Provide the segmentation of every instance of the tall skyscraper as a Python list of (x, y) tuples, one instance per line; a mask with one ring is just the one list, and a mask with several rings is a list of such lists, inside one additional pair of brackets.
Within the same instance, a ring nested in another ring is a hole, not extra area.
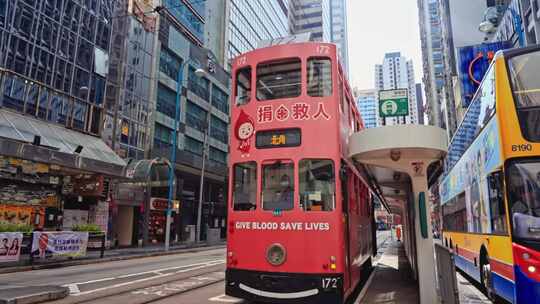
[(332, 42), (332, 28), (331, 7), (330, 0), (289, 0), (289, 25), (291, 34), (311, 33), (311, 40), (315, 41)]
[(289, 22), (287, 17), (287, 13), (289, 6), (288, 0), (269, 0), (261, 1), (239, 0), (230, 0), (228, 30), (227, 49), (225, 61), (227, 61), (242, 53), (255, 49), (259, 41), (275, 39), (289, 35)]
[(377, 127), (378, 115), (378, 91), (374, 89), (370, 89), (366, 90), (361, 90), (355, 91), (356, 105), (360, 113), (362, 119), (366, 128), (372, 128)]
[(415, 88), (416, 93), (416, 97), (418, 113), (418, 124), (423, 125), (424, 123), (424, 101), (422, 88), (422, 84), (420, 83), (416, 83)]
[(409, 115), (402, 117), (379, 118), (380, 125), (411, 124), (418, 124), (418, 111), (416, 99), (416, 88), (415, 84), (413, 62), (402, 56), (400, 52), (394, 52), (390, 53), (386, 53), (382, 64), (377, 64), (375, 67), (375, 87), (378, 91), (396, 89), (408, 89), (408, 99)]
[(331, 25), (332, 29), (331, 41), (337, 44), (340, 55), (340, 61), (347, 76), (349, 71), (348, 48), (348, 43), (347, 12), (347, 0), (331, 0)]

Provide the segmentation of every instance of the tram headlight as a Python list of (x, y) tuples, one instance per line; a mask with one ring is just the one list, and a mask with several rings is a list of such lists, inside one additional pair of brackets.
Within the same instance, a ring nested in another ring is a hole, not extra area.
[(528, 260), (530, 257), (529, 253), (526, 253), (526, 252), (522, 254), (522, 258), (525, 260)]
[(530, 273), (535, 273), (536, 271), (536, 267), (534, 266), (530, 266), (529, 265), (528, 270)]
[(284, 246), (278, 243), (273, 243), (275, 244), (270, 245), (267, 250), (266, 253), (266, 258), (269, 263), (274, 266), (278, 266), (284, 263), (286, 259), (286, 251)]

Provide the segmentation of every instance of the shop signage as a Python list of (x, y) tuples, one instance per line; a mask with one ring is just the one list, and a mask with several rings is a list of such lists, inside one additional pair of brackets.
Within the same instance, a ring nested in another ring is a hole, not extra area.
[(61, 232), (33, 232), (32, 251), (32, 256), (35, 258), (48, 258), (64, 256), (65, 257), (76, 257), (85, 256), (88, 243), (88, 232), (78, 232), (65, 231)]
[[(167, 210), (168, 203), (168, 199), (164, 198), (151, 198), (150, 205), (150, 209), (153, 210), (159, 211), (163, 211)], [(173, 211), (179, 209), (179, 201), (177, 200), (172, 200), (172, 204)]]
[(0, 233), (0, 263), (5, 262), (11, 262), (18, 261), (20, 256), (20, 252), (23, 236), (23, 234), (19, 232), (6, 232), (4, 233)]
[(0, 204), (0, 222), (5, 222), (15, 224), (24, 224), (28, 225), (31, 224), (31, 216), (34, 208), (30, 206), (24, 206), (10, 205)]
[(394, 90), (387, 90), (379, 91), (379, 109), (380, 117), (387, 117), (406, 116), (409, 114), (408, 103), (408, 89), (396, 89)]

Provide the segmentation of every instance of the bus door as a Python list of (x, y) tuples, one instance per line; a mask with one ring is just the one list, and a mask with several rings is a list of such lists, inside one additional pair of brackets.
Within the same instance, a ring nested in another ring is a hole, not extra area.
[(350, 248), (349, 225), (349, 218), (348, 214), (349, 208), (349, 181), (350, 171), (344, 166), (342, 166), (340, 172), (341, 185), (342, 203), (342, 212), (344, 232), (344, 249), (345, 261), (344, 278), (343, 287), (344, 291), (349, 289), (351, 284), (350, 279), (351, 279), (350, 268)]

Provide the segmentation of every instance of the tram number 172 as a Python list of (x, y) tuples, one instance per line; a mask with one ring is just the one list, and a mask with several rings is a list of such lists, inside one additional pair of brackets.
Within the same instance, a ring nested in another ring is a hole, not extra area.
[(338, 278), (322, 278), (322, 287), (323, 289), (338, 288)]

